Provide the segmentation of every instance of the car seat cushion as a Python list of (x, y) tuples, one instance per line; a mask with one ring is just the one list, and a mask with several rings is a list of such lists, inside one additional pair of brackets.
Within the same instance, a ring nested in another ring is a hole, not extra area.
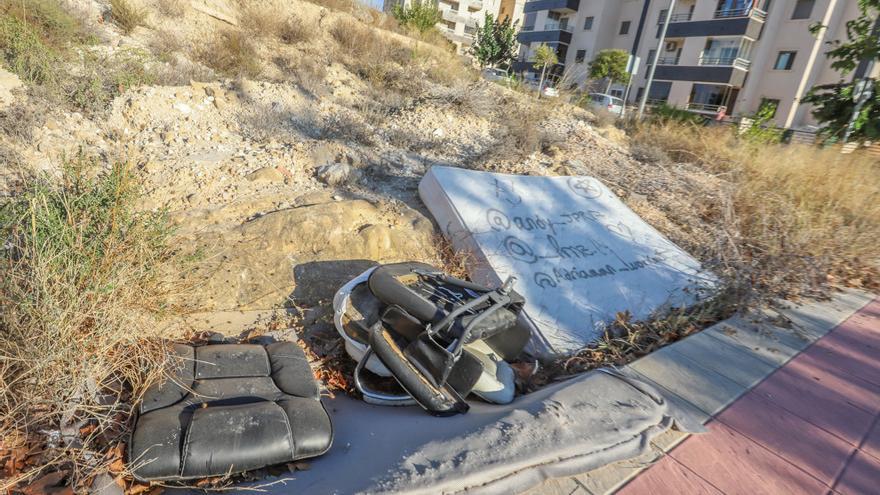
[(320, 401), (318, 385), (302, 350), (293, 342), (277, 342), (265, 346), (250, 344), (217, 344), (198, 347), (176, 345), (172, 352), (179, 360), (168, 380), (150, 387), (144, 396), (129, 446), (129, 465), (136, 479), (143, 480), (176, 480), (225, 475), (320, 455), (328, 450), (332, 441), (332, 427), (329, 416)]

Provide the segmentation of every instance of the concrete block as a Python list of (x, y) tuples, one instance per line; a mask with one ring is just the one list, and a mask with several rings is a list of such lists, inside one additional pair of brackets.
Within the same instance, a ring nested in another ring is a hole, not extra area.
[(746, 388), (751, 388), (775, 370), (776, 366), (760, 359), (748, 350), (730, 343), (722, 341), (706, 333), (698, 333), (668, 347), (672, 352), (680, 354), (694, 362), (701, 367), (718, 373)]
[(629, 365), (628, 367), (662, 386), (709, 415), (714, 415), (746, 391), (746, 387), (735, 382), (718, 373), (701, 367), (691, 360), (667, 347), (651, 354)]
[(813, 339), (798, 333), (791, 329), (781, 328), (765, 323), (756, 323), (744, 317), (734, 317), (703, 331), (706, 334), (742, 349), (762, 360), (775, 366), (781, 366), (799, 352), (812, 343)]

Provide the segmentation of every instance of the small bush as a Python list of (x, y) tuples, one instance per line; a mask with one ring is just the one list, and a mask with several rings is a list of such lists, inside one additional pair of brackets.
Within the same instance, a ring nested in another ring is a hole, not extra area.
[(234, 76), (256, 77), (262, 72), (257, 52), (254, 46), (241, 31), (229, 29), (219, 32), (217, 36), (199, 55), (200, 60), (208, 66), (223, 74)]
[(339, 54), (347, 68), (377, 87), (399, 90), (404, 90), (410, 85), (413, 74), (407, 64), (412, 61), (413, 51), (397, 40), (387, 38), (377, 31), (358, 22), (349, 20), (339, 20), (331, 28), (329, 32), (341, 48)]
[[(6, 449), (24, 449), (30, 456), (24, 470), (14, 469), (10, 477), (0, 481), (0, 488), (4, 491), (50, 467), (66, 472), (67, 484), (77, 492), (86, 492), (88, 479), (107, 465), (99, 454), (125, 438), (131, 408), (149, 384), (162, 373), (166, 351), (156, 338), (156, 319), (175, 313), (170, 297), (177, 290), (166, 275), (166, 267), (176, 266), (176, 255), (170, 247), (170, 231), (161, 215), (136, 211), (137, 182), (126, 165), (114, 165), (111, 170), (95, 174), (99, 166), (91, 160), (79, 159), (67, 164), (59, 181), (41, 177), (25, 179), (25, 189), (0, 208), (0, 233), (6, 245), (0, 252), (0, 349), (0, 433)], [(74, 429), (69, 443), (51, 436), (64, 428)]]
[(61, 87), (67, 102), (79, 110), (89, 114), (95, 114), (106, 109), (114, 98), (131, 88), (154, 83), (157, 78), (156, 74), (147, 67), (148, 57), (146, 52), (134, 49), (125, 49), (108, 56), (100, 56), (90, 52), (84, 53), (77, 71), (62, 82)]
[(436, 0), (414, 0), (408, 5), (401, 3), (395, 4), (392, 10), (392, 14), (396, 18), (400, 25), (413, 29), (419, 33), (423, 33), (434, 29), (435, 25), (441, 20), (441, 15)]
[(650, 108), (650, 118), (655, 121), (660, 122), (673, 122), (682, 123), (701, 124), (706, 121), (706, 117), (698, 114), (663, 103)]
[(2, 51), (6, 66), (23, 80), (29, 83), (47, 85), (55, 84), (59, 77), (58, 68), (60, 64), (60, 57), (57, 51), (42, 40), (37, 31), (23, 21), (11, 15), (3, 15), (0, 19), (0, 47)]
[(31, 30), (44, 42), (50, 46), (57, 48), (64, 48), (70, 43), (90, 41), (90, 37), (81, 20), (66, 11), (57, 0), (36, 0), (18, 1), (8, 0), (0, 3), (0, 13), (17, 19), (28, 25)]
[(294, 44), (312, 40), (317, 34), (317, 30), (313, 25), (306, 23), (298, 16), (292, 15), (279, 27), (278, 36), (281, 41), (288, 44)]
[(344, 12), (351, 13), (357, 10), (358, 6), (355, 0), (307, 0), (313, 3), (325, 7), (329, 9)]
[(128, 0), (110, 0), (110, 14), (113, 20), (122, 30), (124, 34), (129, 34), (137, 27), (144, 24), (146, 17), (146, 11), (142, 8), (134, 4)]

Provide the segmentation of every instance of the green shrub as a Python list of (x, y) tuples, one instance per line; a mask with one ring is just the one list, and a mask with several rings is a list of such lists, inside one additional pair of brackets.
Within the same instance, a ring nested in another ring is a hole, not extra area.
[(392, 10), (392, 15), (396, 18), (400, 25), (414, 29), (420, 33), (424, 33), (432, 29), (441, 19), (441, 14), (436, 0), (413, 0), (409, 7), (402, 3), (396, 4)]
[(6, 66), (26, 82), (38, 84), (54, 84), (60, 75), (57, 73), (60, 60), (58, 52), (42, 41), (37, 31), (23, 21), (12, 15), (3, 15), (0, 19), (0, 46)]
[(71, 43), (91, 41), (91, 37), (84, 27), (82, 21), (64, 10), (58, 0), (31, 0), (23, 1), (7, 0), (0, 2), (0, 13), (13, 17), (28, 25), (39, 38), (49, 45), (58, 48), (65, 48)]
[(659, 122), (673, 122), (699, 124), (704, 123), (705, 117), (692, 112), (663, 103), (650, 108), (650, 114), (652, 119)]

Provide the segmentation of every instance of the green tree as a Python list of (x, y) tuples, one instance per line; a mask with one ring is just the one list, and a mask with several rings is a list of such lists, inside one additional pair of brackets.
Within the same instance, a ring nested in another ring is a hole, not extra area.
[(509, 17), (501, 21), (495, 20), (492, 14), (486, 12), (483, 25), (478, 25), (470, 52), (476, 59), (481, 67), (492, 66), (490, 67), (507, 66), (512, 61), (515, 55), (517, 28), (517, 22), (512, 23)]
[(412, 0), (409, 6), (405, 6), (405, 2), (401, 2), (393, 6), (392, 10), (392, 14), (398, 21), (401, 25), (412, 28), (423, 34), (432, 29), (441, 19), (441, 14), (436, 0)]
[[(836, 84), (819, 85), (813, 88), (802, 101), (815, 105), (812, 113), (821, 124), (822, 133), (829, 138), (847, 138), (853, 140), (873, 140), (880, 139), (880, 85), (877, 80), (866, 77), (847, 81), (842, 78), (858, 67), (860, 63), (879, 62), (880, 58), (880, 0), (858, 0), (859, 16), (846, 23), (847, 40), (843, 42), (838, 40), (830, 43), (832, 48), (825, 54), (833, 60), (831, 67), (841, 72), (841, 80)], [(815, 24), (809, 28), (814, 35), (818, 35), (826, 27), (820, 24)]]
[(546, 44), (542, 43), (535, 48), (534, 53), (534, 67), (537, 69), (541, 69), (541, 74), (538, 89), (538, 99), (541, 96), (544, 82), (547, 72), (547, 68), (557, 64), (558, 60), (556, 50), (552, 47)]
[(594, 60), (590, 63), (589, 72), (590, 77), (594, 79), (607, 79), (608, 83), (605, 92), (608, 93), (614, 81), (619, 81), (628, 84), (630, 75), (627, 71), (627, 64), (629, 55), (625, 50), (617, 49), (608, 49), (598, 52)]

